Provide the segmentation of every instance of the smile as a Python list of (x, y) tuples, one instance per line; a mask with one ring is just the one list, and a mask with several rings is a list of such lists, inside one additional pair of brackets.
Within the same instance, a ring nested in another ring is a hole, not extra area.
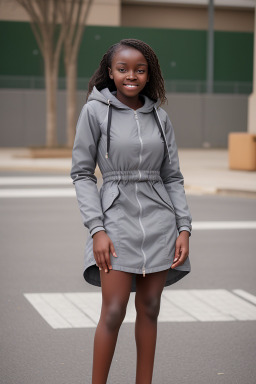
[(122, 84), (126, 87), (129, 88), (134, 88), (139, 86), (137, 85), (133, 84), (135, 85), (131, 84)]

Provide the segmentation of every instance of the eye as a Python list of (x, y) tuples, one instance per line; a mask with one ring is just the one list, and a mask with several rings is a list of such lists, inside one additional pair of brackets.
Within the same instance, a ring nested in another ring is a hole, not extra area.
[(125, 71), (125, 69), (123, 68), (119, 68), (118, 70), (119, 72), (124, 73)]
[(141, 73), (145, 73), (145, 70), (141, 69), (140, 70), (139, 68), (138, 73), (143, 74)]

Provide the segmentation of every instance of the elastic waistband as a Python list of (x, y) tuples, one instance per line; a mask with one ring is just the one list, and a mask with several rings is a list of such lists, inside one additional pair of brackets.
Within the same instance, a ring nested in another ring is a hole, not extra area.
[(160, 175), (160, 171), (156, 170), (133, 170), (129, 171), (116, 171), (104, 172), (102, 175), (103, 178), (103, 182), (106, 182), (114, 180), (138, 181), (143, 181), (154, 180), (152, 181), (162, 180)]

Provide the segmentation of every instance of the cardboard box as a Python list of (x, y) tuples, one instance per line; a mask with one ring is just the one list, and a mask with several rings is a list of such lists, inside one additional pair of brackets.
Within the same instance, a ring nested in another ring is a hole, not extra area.
[(256, 135), (245, 132), (234, 132), (229, 134), (228, 141), (229, 163), (229, 168), (235, 170), (239, 170), (256, 171)]

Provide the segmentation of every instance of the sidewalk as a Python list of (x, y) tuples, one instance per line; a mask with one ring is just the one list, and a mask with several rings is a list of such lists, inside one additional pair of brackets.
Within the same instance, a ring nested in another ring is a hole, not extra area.
[(215, 193), (226, 194), (245, 195), (253, 197), (256, 197), (256, 172), (230, 170), (228, 163), (228, 150), (224, 149), (201, 149), (195, 150), (193, 149), (179, 150), (180, 166), (184, 177), (186, 190), (194, 194), (199, 193), (210, 194)]
[[(228, 150), (202, 149), (180, 149), (179, 154), (181, 170), (184, 176), (186, 192), (193, 194), (230, 194), (251, 196), (256, 198), (256, 172), (238, 171), (229, 170), (228, 165)], [(71, 165), (71, 158), (29, 158), (29, 149), (25, 148), (0, 148), (0, 172), (10, 173), (17, 172), (51, 173), (65, 175), (69, 176)], [(100, 178), (100, 171), (96, 167), (96, 175)]]

